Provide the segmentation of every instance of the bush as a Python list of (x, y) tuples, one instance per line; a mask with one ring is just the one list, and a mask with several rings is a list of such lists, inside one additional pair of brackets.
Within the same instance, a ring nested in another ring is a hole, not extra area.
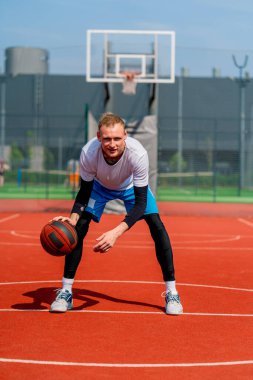
[(25, 161), (25, 159), (23, 153), (20, 148), (13, 144), (11, 147), (10, 157), (10, 161), (11, 167), (12, 169), (16, 169), (23, 166)]
[(187, 168), (187, 162), (184, 160), (182, 155), (177, 152), (177, 153), (174, 154), (169, 161), (169, 167), (171, 172), (177, 172), (179, 167), (180, 169), (181, 167), (181, 172), (184, 172)]

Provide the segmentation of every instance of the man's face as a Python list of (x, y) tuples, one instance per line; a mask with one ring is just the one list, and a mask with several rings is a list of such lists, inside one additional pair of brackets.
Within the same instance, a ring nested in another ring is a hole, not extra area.
[(125, 140), (127, 136), (127, 133), (122, 124), (118, 123), (117, 124), (111, 125), (110, 126), (102, 125), (100, 129), (97, 133), (97, 137), (100, 142), (101, 142), (101, 146), (104, 154), (104, 157), (108, 159), (115, 159), (120, 158), (124, 151), (125, 147)]

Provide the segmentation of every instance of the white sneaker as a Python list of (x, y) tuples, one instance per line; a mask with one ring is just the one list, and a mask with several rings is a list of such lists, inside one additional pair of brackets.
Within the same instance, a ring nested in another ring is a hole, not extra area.
[(51, 305), (50, 310), (50, 312), (57, 312), (62, 313), (72, 309), (73, 308), (72, 293), (71, 293), (67, 290), (62, 289), (58, 289), (57, 292), (57, 296), (55, 300)]
[(166, 314), (173, 315), (179, 315), (183, 313), (183, 309), (182, 305), (180, 301), (180, 298), (178, 294), (173, 295), (170, 291), (165, 294), (165, 299), (166, 303), (165, 308)]

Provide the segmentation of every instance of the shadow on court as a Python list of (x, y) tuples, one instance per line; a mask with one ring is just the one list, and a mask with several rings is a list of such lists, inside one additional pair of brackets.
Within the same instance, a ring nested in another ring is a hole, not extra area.
[[(72, 310), (80, 310), (89, 308), (94, 306), (98, 304), (103, 300), (108, 301), (119, 304), (125, 304), (138, 306), (156, 309), (160, 311), (164, 311), (164, 308), (158, 305), (137, 301), (126, 300), (111, 296), (104, 293), (83, 289), (74, 288), (73, 293), (73, 301), (77, 300), (82, 301), (82, 304), (78, 306), (73, 308)], [(49, 287), (45, 288), (39, 288), (35, 290), (23, 293), (22, 295), (31, 299), (27, 302), (14, 304), (10, 307), (18, 310), (31, 310), (35, 309), (40, 310), (44, 310), (49, 309), (49, 305), (54, 301), (56, 294), (57, 288), (53, 287)]]

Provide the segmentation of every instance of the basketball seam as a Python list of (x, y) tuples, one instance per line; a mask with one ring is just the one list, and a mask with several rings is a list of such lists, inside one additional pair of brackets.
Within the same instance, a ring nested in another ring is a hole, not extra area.
[[(62, 236), (65, 241), (66, 241), (70, 247), (71, 248), (74, 243), (75, 245), (75, 241), (77, 240), (77, 235), (76, 230), (69, 225), (63, 224), (63, 225), (68, 232), (73, 235), (75, 235), (76, 239), (73, 237), (73, 243), (71, 243), (70, 238), (69, 240), (68, 236), (65, 231), (64, 231), (59, 228), (58, 227), (57, 233), (60, 229), (60, 231), (64, 232), (64, 233), (68, 239), (68, 240), (67, 242), (64, 236), (65, 235)], [(53, 227), (57, 229), (57, 225), (52, 224), (54, 223), (54, 222), (50, 225)]]
[(44, 229), (43, 230), (41, 235), (43, 235), (43, 238), (41, 238), (41, 243), (44, 249), (48, 252), (45, 242), (47, 243), (50, 248), (51, 249), (53, 250), (55, 254), (57, 254), (62, 251), (57, 250), (55, 246), (54, 247), (49, 239), (48, 239)]

